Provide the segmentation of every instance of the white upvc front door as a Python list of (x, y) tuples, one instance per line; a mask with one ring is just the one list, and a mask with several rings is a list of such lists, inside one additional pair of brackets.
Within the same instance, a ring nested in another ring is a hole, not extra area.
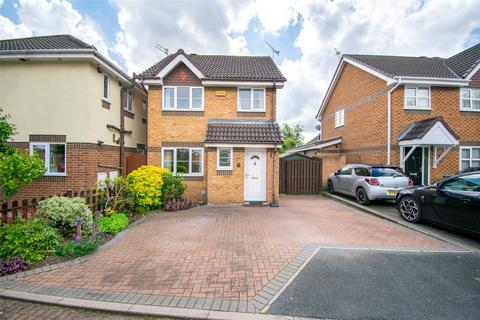
[(244, 201), (266, 201), (266, 149), (245, 149), (245, 172), (244, 195)]

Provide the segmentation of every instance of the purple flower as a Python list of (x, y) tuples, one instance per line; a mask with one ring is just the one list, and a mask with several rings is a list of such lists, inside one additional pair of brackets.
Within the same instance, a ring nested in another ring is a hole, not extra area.
[(81, 240), (81, 237), (80, 236), (76, 236), (75, 241), (78, 245), (79, 244)]
[(99, 237), (103, 237), (103, 232), (100, 230), (97, 235)]
[(96, 212), (95, 210), (95, 214), (98, 216), (100, 216), (101, 213), (98, 209)]
[(78, 218), (76, 221), (77, 226), (81, 225), (82, 223), (82, 219)]

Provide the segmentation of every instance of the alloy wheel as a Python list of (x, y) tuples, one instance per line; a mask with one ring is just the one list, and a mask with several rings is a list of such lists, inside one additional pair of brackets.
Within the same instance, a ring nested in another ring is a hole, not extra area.
[(418, 218), (419, 214), (419, 210), (417, 204), (414, 199), (413, 199), (409, 197), (408, 198), (404, 198), (400, 203), (400, 204), (399, 208), (402, 215), (407, 221), (416, 221)]

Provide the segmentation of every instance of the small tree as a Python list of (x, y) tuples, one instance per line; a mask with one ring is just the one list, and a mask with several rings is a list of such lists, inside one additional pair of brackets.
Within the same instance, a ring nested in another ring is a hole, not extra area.
[(31, 183), (37, 178), (42, 177), (46, 170), (42, 159), (37, 154), (31, 155), (25, 155), (21, 153), (7, 144), (8, 140), (15, 134), (15, 126), (9, 122), (10, 117), (8, 114), (4, 114), (2, 109), (0, 107), (0, 199), (1, 201), (12, 196), (24, 186)]
[(282, 135), (284, 139), (284, 143), (282, 145), (280, 149), (280, 153), (284, 153), (286, 150), (297, 147), (303, 145), (304, 139), (303, 132), (302, 134), (303, 128), (304, 127), (300, 124), (296, 124), (292, 126), (291, 126), (286, 123), (284, 123), (281, 128)]

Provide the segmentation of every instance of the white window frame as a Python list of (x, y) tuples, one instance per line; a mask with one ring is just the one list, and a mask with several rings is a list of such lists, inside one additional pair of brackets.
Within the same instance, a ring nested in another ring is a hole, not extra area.
[[(173, 170), (172, 174), (177, 175), (176, 171), (177, 163), (177, 149), (188, 149), (189, 151), (189, 173), (187, 174), (180, 174), (178, 175), (185, 176), (203, 176), (204, 174), (204, 148), (198, 147), (166, 147), (162, 148), (162, 155), (161, 168), (165, 168), (164, 162), (165, 156), (164, 158), (164, 154), (166, 150), (173, 150)], [(196, 150), (201, 152), (200, 163), (200, 172), (198, 173), (192, 173), (192, 151)]]
[[(345, 109), (343, 108), (338, 110), (335, 113), (335, 128), (338, 128), (344, 126), (345, 114)], [(339, 117), (339, 119), (337, 115), (341, 115)]]
[[(35, 146), (40, 145), (45, 147), (45, 161), (44, 166), (47, 170), (44, 175), (45, 176), (67, 176), (67, 147), (66, 143), (58, 142), (30, 142), (29, 145), (29, 155), (33, 155), (34, 150), (33, 149), (34, 144)], [(63, 145), (64, 145), (65, 155), (65, 159), (64, 164), (65, 168), (65, 172), (51, 172), (49, 171), (50, 167), (50, 145), (53, 145), (51, 144), (58, 145), (56, 144)]]
[[(240, 112), (265, 112), (266, 110), (266, 90), (265, 88), (251, 87), (238, 87), (237, 90), (237, 111)], [(245, 109), (241, 109), (240, 98), (240, 90), (250, 90), (250, 109), (246, 110)], [(253, 108), (254, 102), (254, 96), (253, 92), (256, 90), (259, 91), (263, 91), (263, 96), (264, 96), (262, 109), (255, 109)]]
[[(405, 86), (404, 91), (404, 109), (407, 110), (431, 110), (431, 86)], [(428, 107), (418, 107), (418, 100), (419, 98), (417, 94), (417, 89), (425, 89), (423, 88), (428, 89)], [(415, 106), (408, 106), (407, 102), (407, 98), (414, 98), (407, 95), (408, 89), (415, 89)]]
[[(473, 101), (480, 101), (480, 99), (473, 99), (472, 96), (472, 90), (476, 90), (480, 91), (480, 88), (460, 88), (460, 111), (479, 112), (480, 112), (480, 109), (473, 109), (472, 104), (473, 106)], [(463, 105), (463, 100), (469, 100), (470, 102), (470, 108), (464, 108)], [(470, 91), (470, 98), (463, 98), (463, 91), (468, 91), (466, 90)]]
[[(110, 79), (108, 75), (104, 74), (103, 73), (102, 84), (102, 100), (109, 102), (110, 100)], [(105, 79), (107, 79), (107, 96), (105, 96)]]
[[(472, 149), (480, 149), (480, 145), (476, 146), (460, 146), (459, 153), (459, 171), (465, 170), (462, 167), (462, 161), (469, 161), (470, 163), (470, 167), (472, 167), (472, 161), (480, 161), (480, 158), (473, 158), (473, 154)], [(463, 150), (468, 150), (466, 149), (470, 150), (470, 158), (463, 158)]]
[[(183, 111), (189, 112), (194, 111), (204, 111), (204, 87), (198, 86), (164, 86), (162, 89), (162, 110)], [(178, 109), (177, 106), (177, 89), (180, 88), (189, 88), (190, 95), (189, 102), (189, 108), (187, 109)], [(173, 89), (174, 91), (174, 106), (173, 108), (169, 108), (165, 107), (165, 89)], [(201, 89), (202, 93), (201, 94), (201, 108), (192, 108), (193, 93), (193, 89)]]
[[(233, 148), (224, 147), (220, 147), (218, 148), (217, 149), (217, 170), (232, 170), (233, 168)], [(221, 150), (225, 150), (229, 151), (230, 157), (230, 165), (228, 166), (221, 166), (220, 161), (220, 152)]]
[[(134, 92), (131, 90), (128, 91), (127, 90), (125, 96), (126, 94), (125, 100), (126, 98), (124, 110), (131, 113), (134, 113), (135, 108), (134, 105)], [(129, 103), (129, 98), (130, 94), (132, 98), (131, 101), (131, 106)]]

